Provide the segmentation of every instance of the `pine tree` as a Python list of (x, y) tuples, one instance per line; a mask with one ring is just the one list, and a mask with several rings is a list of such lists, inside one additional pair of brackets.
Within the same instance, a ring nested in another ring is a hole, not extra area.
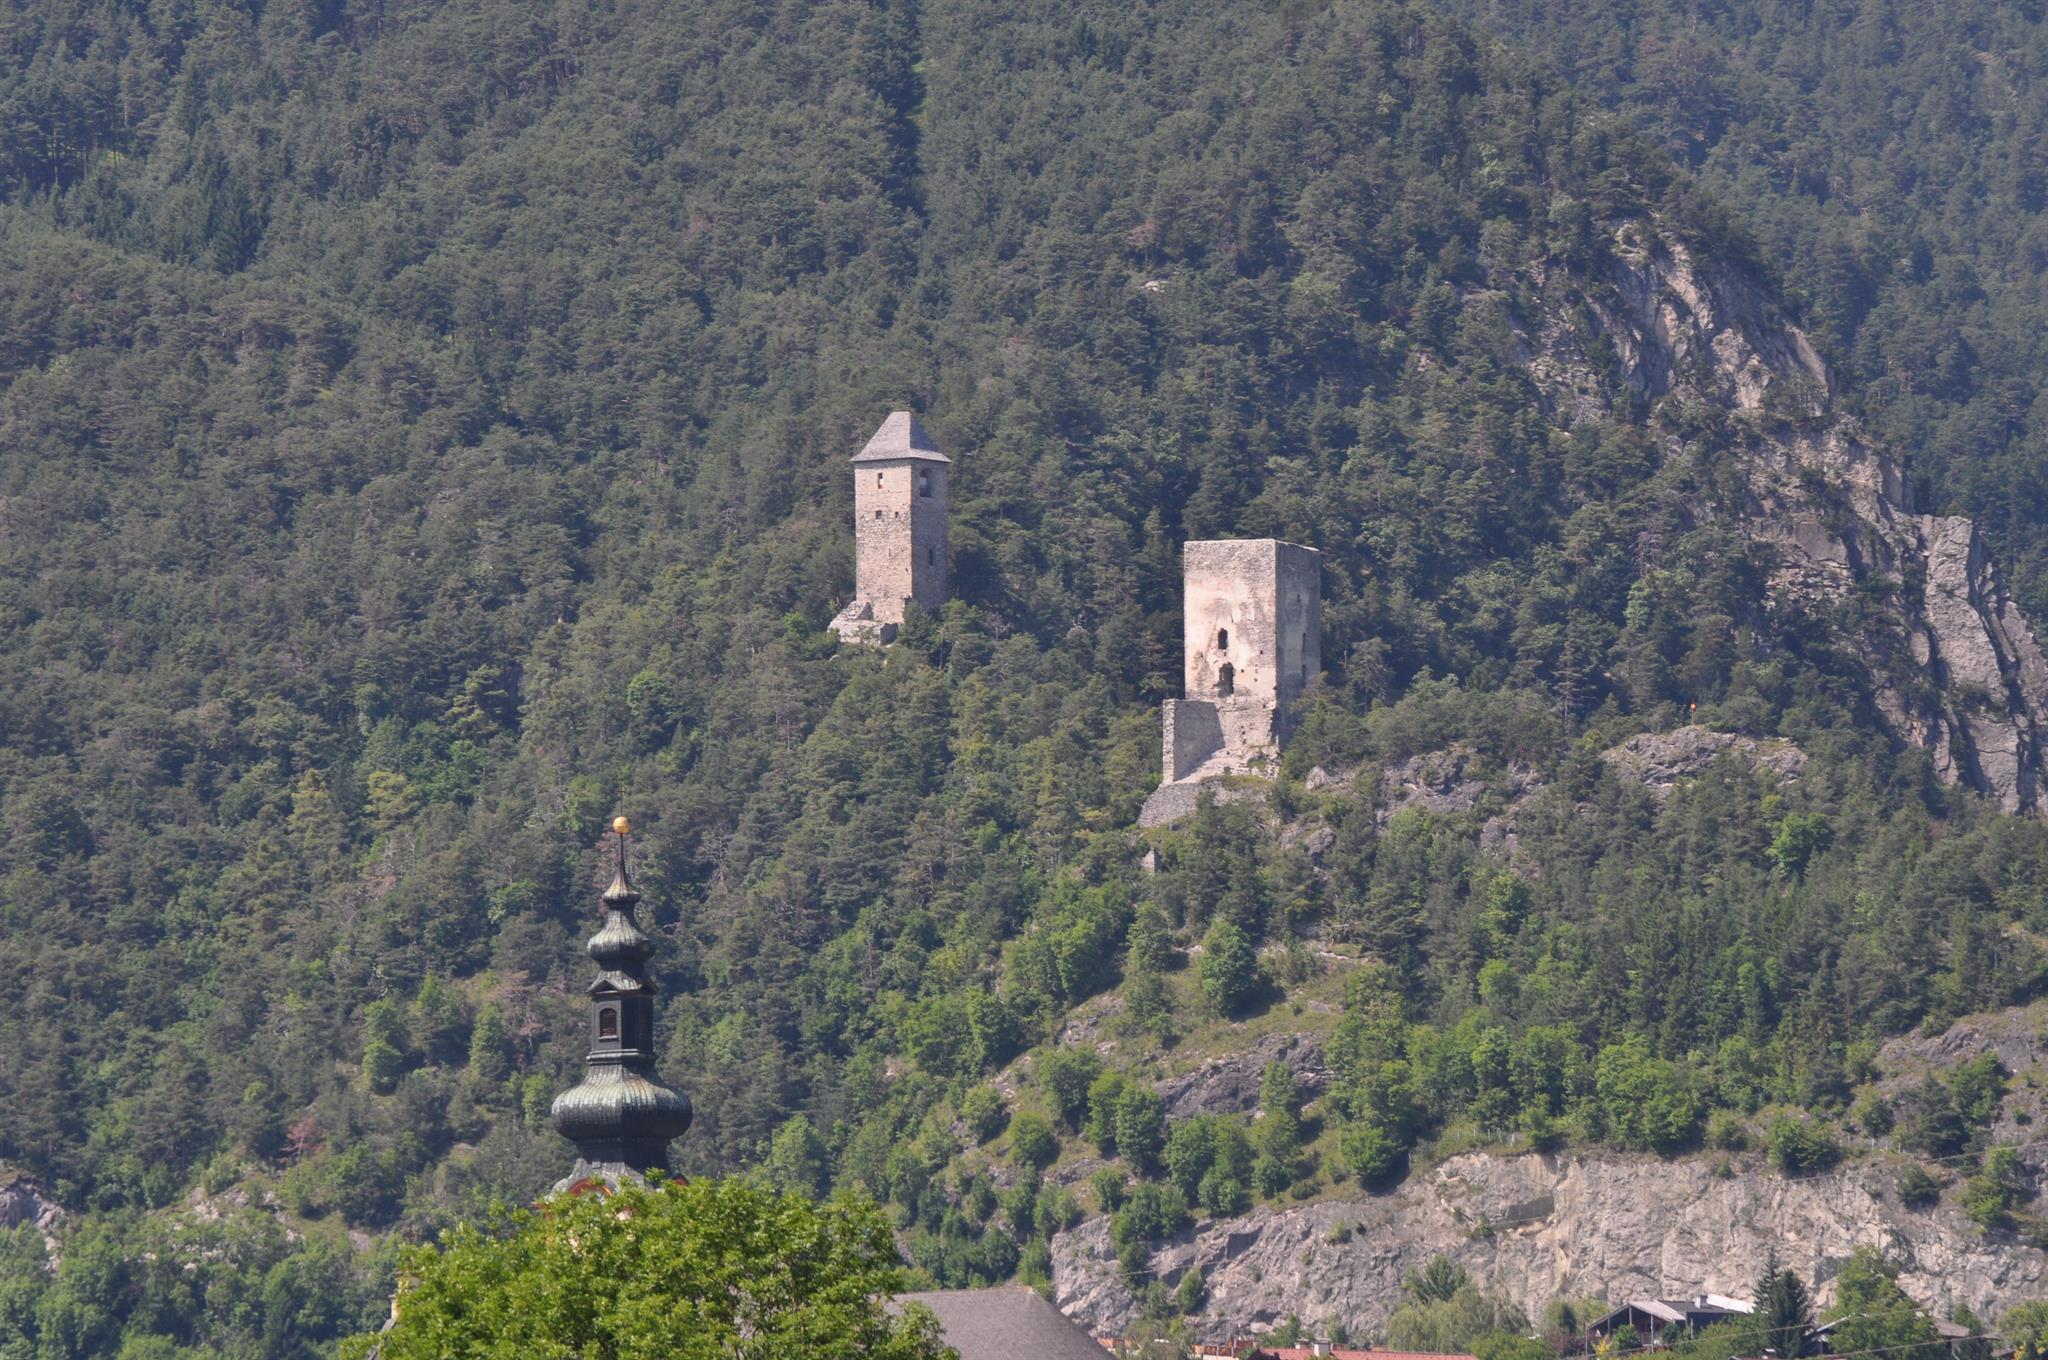
[(1763, 1337), (1763, 1346), (1783, 1357), (1801, 1357), (1814, 1353), (1814, 1316), (1811, 1297), (1806, 1285), (1796, 1273), (1781, 1266), (1774, 1246), (1768, 1255), (1754, 1294), (1755, 1316)]

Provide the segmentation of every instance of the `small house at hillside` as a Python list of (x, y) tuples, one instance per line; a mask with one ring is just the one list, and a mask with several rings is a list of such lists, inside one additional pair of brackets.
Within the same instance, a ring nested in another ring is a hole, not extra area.
[(1704, 1293), (1684, 1299), (1634, 1299), (1626, 1302), (1590, 1324), (1587, 1329), (1588, 1338), (1598, 1340), (1629, 1326), (1644, 1344), (1654, 1344), (1674, 1328), (1688, 1338), (1721, 1321), (1752, 1313), (1754, 1307), (1748, 1302), (1712, 1293)]
[(962, 1360), (1107, 1360), (1105, 1347), (1030, 1287), (1014, 1286), (1001, 1288), (918, 1292), (898, 1296), (896, 1304), (923, 1304), (938, 1318), (944, 1343), (957, 1351)]

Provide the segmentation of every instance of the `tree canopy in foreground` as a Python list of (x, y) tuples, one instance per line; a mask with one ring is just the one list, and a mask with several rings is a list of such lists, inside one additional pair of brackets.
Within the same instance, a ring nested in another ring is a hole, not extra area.
[(536, 1210), (509, 1213), (495, 1233), (464, 1226), (408, 1255), (393, 1328), (345, 1343), (343, 1356), (402, 1360), (502, 1356), (532, 1360), (642, 1356), (727, 1360), (789, 1356), (929, 1360), (956, 1355), (939, 1341), (936, 1319), (919, 1307), (893, 1316), (886, 1301), (902, 1284), (898, 1256), (886, 1222), (872, 1202), (846, 1195), (821, 1205), (728, 1179), (557, 1198)]

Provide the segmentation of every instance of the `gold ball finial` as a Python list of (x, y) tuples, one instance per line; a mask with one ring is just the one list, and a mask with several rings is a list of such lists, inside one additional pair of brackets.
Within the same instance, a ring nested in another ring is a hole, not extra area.
[(612, 826), (615, 833), (622, 837), (630, 833), (630, 825), (627, 817), (619, 816), (614, 819)]

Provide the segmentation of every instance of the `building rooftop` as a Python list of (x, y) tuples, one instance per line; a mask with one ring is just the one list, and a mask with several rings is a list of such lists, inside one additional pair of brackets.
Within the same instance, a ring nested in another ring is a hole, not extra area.
[(1753, 1313), (1753, 1305), (1745, 1301), (1713, 1293), (1703, 1293), (1689, 1298), (1673, 1299), (1655, 1299), (1639, 1298), (1627, 1300), (1590, 1324), (1591, 1329), (1597, 1330), (1614, 1323), (1632, 1311), (1642, 1314), (1668, 1324), (1677, 1324)]
[(991, 1289), (931, 1291), (898, 1295), (897, 1305), (919, 1303), (931, 1309), (941, 1325), (943, 1342), (958, 1352), (962, 1360), (1011, 1360), (1015, 1357), (1029, 1357), (1033, 1360), (1106, 1360), (1104, 1347), (1035, 1291), (1023, 1285)]
[(857, 463), (896, 460), (911, 458), (947, 463), (951, 461), (937, 449), (915, 414), (908, 411), (892, 411), (853, 461)]

